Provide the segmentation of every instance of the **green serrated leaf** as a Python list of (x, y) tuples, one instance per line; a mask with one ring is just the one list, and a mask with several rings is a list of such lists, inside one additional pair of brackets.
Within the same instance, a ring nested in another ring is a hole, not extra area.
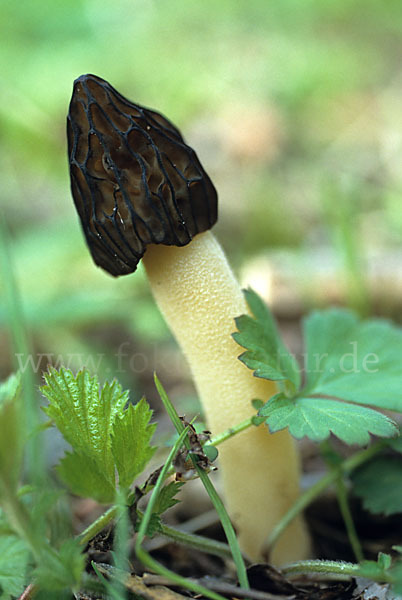
[(119, 484), (121, 488), (128, 488), (136, 477), (141, 473), (157, 448), (150, 445), (150, 441), (156, 428), (156, 424), (150, 424), (150, 420), (152, 416), (152, 412), (146, 400), (143, 398), (135, 405), (131, 405), (120, 415), (115, 420), (112, 430), (112, 452), (119, 476)]
[(165, 511), (174, 506), (180, 501), (175, 497), (180, 490), (184, 484), (181, 482), (170, 482), (162, 488), (158, 495), (157, 499), (153, 508), (153, 512), (159, 515), (163, 514)]
[(91, 376), (85, 369), (74, 375), (70, 370), (62, 368), (58, 371), (52, 368), (49, 373), (45, 375), (46, 385), (40, 389), (49, 401), (48, 407), (44, 408), (45, 413), (52, 419), (67, 441), (76, 452), (91, 458), (98, 464), (98, 468), (110, 482), (115, 482), (114, 463), (111, 450), (111, 432), (116, 415), (121, 414), (128, 399), (128, 392), (124, 392), (118, 382), (106, 383), (100, 393), (98, 380), (96, 376)]
[(300, 370), (294, 358), (285, 347), (279, 335), (273, 318), (268, 308), (254, 291), (246, 289), (245, 294), (247, 303), (253, 316), (245, 315), (239, 316), (235, 320), (238, 331), (231, 335), (239, 345), (247, 349), (239, 358), (247, 367), (254, 371), (254, 376), (276, 381), (290, 381), (296, 390), (300, 387)]
[[(145, 534), (147, 537), (152, 538), (156, 533), (160, 533), (162, 530), (162, 522), (159, 514), (152, 513), (149, 520)], [(135, 527), (135, 531), (138, 532), (140, 528), (143, 516), (137, 520)]]
[[(385, 321), (375, 320), (362, 321), (350, 311), (338, 309), (316, 311), (304, 320), (305, 360), (305, 386), (300, 392), (296, 391), (300, 380), (291, 377), (297, 371), (293, 357), (281, 351), (283, 347), (268, 310), (255, 293), (248, 291), (246, 299), (255, 318), (244, 315), (236, 320), (239, 331), (233, 335), (237, 342), (248, 349), (240, 359), (259, 376), (278, 380), (287, 378), (293, 382), (294, 388), (281, 389), (280, 394), (270, 400), (260, 409), (258, 415), (266, 417), (271, 431), (287, 428), (297, 438), (305, 436), (317, 441), (325, 439), (332, 433), (348, 444), (367, 444), (370, 433), (383, 437), (391, 437), (397, 434), (395, 423), (379, 412), (371, 410), (370, 406), (402, 412), (402, 391), (399, 358), (402, 354), (402, 330)], [(402, 441), (394, 443), (397, 450), (402, 446)], [(283, 362), (277, 358), (279, 354), (283, 358)]]
[(304, 335), (307, 354), (306, 369), (306, 385), (302, 395), (319, 394), (390, 410), (402, 412), (402, 395), (400, 357), (402, 353), (402, 330), (383, 320), (374, 319), (363, 321), (349, 311), (338, 309), (332, 309), (324, 311), (316, 311), (304, 320)]
[[(146, 535), (150, 537), (162, 531), (162, 526), (161, 515), (180, 501), (175, 497), (185, 483), (179, 482), (170, 482), (162, 487), (159, 493), (152, 509), (152, 512), (149, 523), (147, 527)], [(138, 531), (141, 524), (141, 518), (139, 518), (136, 524), (136, 531)]]
[(40, 588), (49, 591), (55, 591), (73, 588), (79, 584), (85, 565), (85, 557), (82, 552), (82, 548), (77, 540), (69, 539), (63, 543), (58, 552), (51, 547), (47, 547), (44, 553), (41, 561), (35, 571), (35, 577)]
[(373, 459), (369, 462), (365, 464), (352, 474), (353, 488), (354, 493), (363, 500), (363, 505), (366, 509), (375, 514), (379, 513), (387, 515), (402, 513), (402, 458), (398, 456), (381, 456)]
[(252, 405), (255, 410), (258, 411), (264, 405), (264, 401), (263, 401), (260, 399), (253, 399), (252, 401)]
[(74, 452), (72, 453), (66, 453), (56, 468), (60, 477), (73, 493), (85, 498), (90, 497), (94, 499), (98, 502), (107, 504), (113, 502), (115, 495), (115, 488), (113, 484), (100, 468), (98, 462), (86, 455)]
[(11, 375), (7, 380), (0, 385), (0, 496), (7, 488), (9, 493), (13, 493), (16, 491), (22, 466), (23, 450), (25, 439), (24, 421), (20, 397), (21, 386), (19, 376)]
[(2, 535), (0, 538), (0, 582), (1, 598), (16, 597), (21, 594), (26, 583), (26, 575), (29, 556), (29, 552), (24, 542), (13, 535)]
[(321, 441), (328, 438), (332, 433), (348, 444), (366, 445), (370, 439), (369, 433), (383, 437), (391, 437), (397, 430), (396, 424), (384, 415), (373, 409), (323, 398), (311, 398), (301, 397), (294, 399), (287, 398), (282, 394), (278, 394), (267, 402), (263, 408), (259, 410), (259, 415), (264, 416), (271, 432), (275, 432), (288, 427), (291, 434), (299, 439), (305, 436), (315, 441)]

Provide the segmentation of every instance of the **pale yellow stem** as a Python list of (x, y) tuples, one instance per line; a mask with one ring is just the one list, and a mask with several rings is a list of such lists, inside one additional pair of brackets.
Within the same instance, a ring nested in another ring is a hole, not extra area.
[[(210, 231), (198, 235), (185, 247), (149, 245), (143, 260), (154, 296), (167, 322), (189, 362), (209, 428), (214, 436), (247, 418), (255, 412), (251, 405), (252, 398), (269, 399), (276, 391), (274, 383), (256, 378), (237, 358), (243, 350), (230, 338), (235, 328), (234, 318), (248, 311), (242, 292), (218, 243)], [(219, 469), (222, 478), (225, 503), (238, 532), (242, 551), (253, 560), (260, 560), (263, 556), (266, 540), (273, 527), (299, 495), (299, 458), (292, 437), (285, 431), (270, 435), (266, 425), (246, 430), (227, 441), (219, 447)], [(278, 541), (270, 558), (276, 565), (305, 558), (309, 552), (309, 539), (302, 518), (296, 518)]]

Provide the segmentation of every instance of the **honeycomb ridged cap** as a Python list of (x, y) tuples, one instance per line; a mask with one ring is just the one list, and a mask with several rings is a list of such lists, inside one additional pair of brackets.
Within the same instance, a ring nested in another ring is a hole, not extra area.
[(193, 149), (186, 144), (177, 128), (161, 114), (133, 103), (122, 96), (106, 81), (94, 75), (86, 74), (75, 81), (67, 119), (68, 153), (72, 194), (94, 262), (114, 276), (134, 272), (149, 243), (183, 246), (189, 243), (196, 234), (210, 229), (217, 221), (217, 193)]

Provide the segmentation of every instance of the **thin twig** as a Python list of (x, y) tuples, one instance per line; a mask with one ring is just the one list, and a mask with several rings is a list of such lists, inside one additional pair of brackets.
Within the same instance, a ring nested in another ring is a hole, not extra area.
[(20, 596), (17, 600), (32, 600), (36, 594), (38, 590), (37, 586), (32, 583), (28, 585), (28, 586)]
[[(289, 596), (275, 595), (265, 592), (257, 590), (240, 588), (232, 584), (227, 583), (207, 577), (196, 579), (188, 578), (192, 581), (204, 586), (213, 591), (233, 597), (254, 600), (289, 600)], [(173, 583), (166, 578), (148, 573), (143, 575), (142, 579), (145, 585), (149, 586), (154, 585), (159, 585), (167, 587), (176, 587)]]

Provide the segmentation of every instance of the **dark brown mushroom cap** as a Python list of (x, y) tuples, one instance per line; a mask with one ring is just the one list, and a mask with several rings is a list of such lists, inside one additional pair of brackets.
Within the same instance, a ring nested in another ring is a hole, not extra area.
[(184, 141), (179, 131), (161, 114), (132, 103), (117, 92), (108, 82), (94, 75), (82, 75), (75, 82), (67, 120), (68, 150), (72, 193), (82, 224), (86, 239), (95, 263), (115, 276), (133, 272), (150, 243), (182, 246), (188, 244), (196, 234), (212, 227), (217, 219), (217, 193), (195, 153)]

